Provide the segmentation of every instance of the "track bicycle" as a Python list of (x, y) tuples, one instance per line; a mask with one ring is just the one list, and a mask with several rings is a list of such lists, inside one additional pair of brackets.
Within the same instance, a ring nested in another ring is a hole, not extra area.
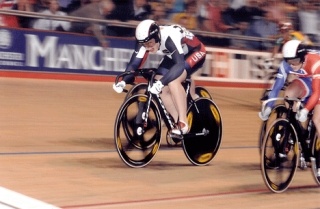
[(316, 129), (311, 119), (312, 117), (312, 112), (309, 113), (307, 122), (301, 123), (295, 119), (294, 107), (301, 108), (302, 104), (300, 99), (294, 98), (285, 98), (277, 98), (266, 100), (262, 106), (262, 109), (269, 102), (273, 100), (284, 100), (287, 105), (287, 110), (285, 113), (285, 117), (279, 117), (272, 122), (266, 132), (263, 140), (261, 152), (261, 170), (263, 178), (266, 185), (272, 192), (279, 193), (284, 192), (290, 185), (295, 175), (300, 159), (300, 168), (307, 169), (307, 163), (310, 165), (313, 176), (317, 184), (320, 185), (320, 176), (316, 173), (320, 167), (320, 140), (317, 135)]
[[(148, 84), (147, 91), (143, 94), (134, 94), (124, 101), (119, 110), (116, 117), (114, 129), (114, 136), (116, 149), (120, 157), (125, 164), (131, 167), (144, 167), (150, 163), (159, 149), (161, 140), (162, 128), (161, 121), (163, 121), (168, 130), (174, 129), (175, 125), (174, 120), (167, 111), (159, 95), (152, 94), (149, 90), (154, 82), (154, 78), (156, 69), (150, 68), (146, 68), (137, 70), (133, 72), (125, 72), (118, 75), (115, 80), (116, 84), (122, 76), (133, 74), (134, 76), (141, 75), (148, 80)], [(220, 146), (222, 135), (222, 121), (220, 112), (216, 104), (209, 98), (200, 97), (194, 100), (192, 99), (189, 91), (190, 81), (186, 80), (186, 93), (188, 98), (187, 121), (190, 128), (189, 133), (182, 135), (175, 135), (168, 132), (171, 137), (181, 141), (184, 153), (188, 160), (194, 165), (206, 165), (210, 163), (217, 153)]]
[[(138, 83), (137, 84), (133, 83), (131, 88), (127, 91), (124, 101), (128, 99), (130, 97), (136, 94), (145, 94), (147, 90), (148, 84), (149, 83)], [(208, 90), (203, 87), (199, 86), (195, 86), (195, 92), (199, 97), (203, 97), (207, 98), (212, 99), (212, 97)], [(167, 133), (166, 138), (167, 145), (170, 147), (174, 147), (180, 145), (181, 145), (181, 140), (176, 140), (176, 139), (171, 137), (169, 133)], [(191, 78), (187, 78), (186, 80), (187, 82), (182, 83), (185, 89), (188, 88), (188, 82), (192, 82), (191, 81)]]

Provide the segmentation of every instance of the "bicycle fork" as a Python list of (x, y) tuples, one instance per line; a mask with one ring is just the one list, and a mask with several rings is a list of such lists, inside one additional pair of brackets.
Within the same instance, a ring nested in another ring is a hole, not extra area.
[(135, 120), (135, 124), (137, 125), (136, 130), (136, 134), (139, 136), (144, 135), (142, 134), (146, 131), (144, 129), (146, 128), (148, 123), (148, 119), (151, 102), (151, 97), (146, 97), (149, 99), (146, 101), (140, 101), (138, 105), (138, 111), (137, 116)]

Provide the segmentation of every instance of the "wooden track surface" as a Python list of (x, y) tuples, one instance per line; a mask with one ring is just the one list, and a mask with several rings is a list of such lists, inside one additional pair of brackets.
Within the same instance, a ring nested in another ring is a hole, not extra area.
[(120, 159), (114, 148), (113, 135), (113, 124), (118, 109), (125, 95), (113, 92), (111, 83), (0, 78), (0, 186), (59, 207), (76, 209), (83, 208), (94, 209), (111, 208), (115, 209), (126, 208), (148, 209), (153, 208), (181, 208), (185, 209), (238, 208), (287, 208), (294, 209), (308, 208), (312, 209), (320, 208), (320, 189), (313, 179), (310, 169), (298, 171), (291, 186), (285, 193), (279, 194), (271, 193), (264, 184), (260, 171), (259, 154), (257, 147), (257, 138), (261, 122), (257, 115), (262, 89), (230, 89), (208, 87), (221, 111), (223, 122), (223, 137), (221, 147), (216, 157), (209, 166), (199, 167), (191, 165), (180, 148), (167, 148), (164, 136), (162, 146), (152, 162), (145, 168), (135, 169), (127, 167)]

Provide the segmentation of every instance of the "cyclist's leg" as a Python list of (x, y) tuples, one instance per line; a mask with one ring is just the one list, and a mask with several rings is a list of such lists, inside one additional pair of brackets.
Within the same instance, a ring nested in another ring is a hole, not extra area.
[[(166, 101), (164, 101), (166, 108), (171, 108), (173, 107), (166, 95), (170, 95), (176, 111), (178, 112), (175, 114), (173, 112), (173, 109), (168, 110), (170, 114), (173, 113), (173, 114), (178, 116), (176, 120), (174, 117), (175, 121), (183, 123), (177, 128), (180, 128), (176, 130), (174, 129), (173, 133), (177, 134), (180, 133), (181, 128), (183, 133), (187, 132), (188, 128), (186, 113), (187, 109), (187, 106), (185, 90), (182, 84), (185, 80), (187, 76), (187, 72), (184, 70), (181, 75), (180, 75), (175, 79), (171, 81), (168, 83), (169, 91), (165, 92), (162, 92), (162, 97), (160, 98), (165, 98)], [(168, 73), (171, 68), (175, 63), (170, 59), (166, 57), (162, 60), (162, 61), (158, 69), (157, 74), (164, 75)]]
[(178, 78), (172, 81), (168, 84), (171, 94), (172, 99), (178, 112), (178, 116), (180, 121), (186, 122), (187, 120), (186, 115), (187, 107), (185, 90), (182, 85), (181, 83), (186, 79), (186, 71), (184, 71)]
[[(170, 86), (165, 86), (162, 90), (162, 94), (161, 92), (160, 96), (163, 102), (165, 107), (169, 114), (173, 117), (174, 121), (177, 121), (178, 119), (178, 112), (172, 99), (171, 93), (169, 87)], [(156, 75), (155, 79), (160, 80), (162, 76), (162, 75)]]

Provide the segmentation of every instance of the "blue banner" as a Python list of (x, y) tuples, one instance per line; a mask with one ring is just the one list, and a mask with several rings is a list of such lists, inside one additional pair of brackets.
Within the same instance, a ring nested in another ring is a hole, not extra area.
[(100, 46), (98, 40), (93, 36), (61, 32), (41, 31), (29, 29), (14, 29), (1, 27), (0, 30), (0, 69), (5, 70), (34, 71), (45, 72), (53, 72), (95, 74), (113, 74), (118, 71), (123, 71), (130, 58), (135, 43), (133, 38), (108, 38), (109, 44), (109, 48), (104, 48)]

